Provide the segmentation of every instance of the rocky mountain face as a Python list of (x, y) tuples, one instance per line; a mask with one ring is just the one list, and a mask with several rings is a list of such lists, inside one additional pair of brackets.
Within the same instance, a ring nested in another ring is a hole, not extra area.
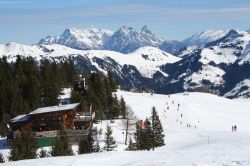
[(234, 30), (226, 31), (207, 31), (193, 36), (184, 42), (172, 41), (164, 41), (158, 37), (145, 26), (139, 32), (131, 28), (124, 26), (114, 33), (109, 31), (95, 28), (91, 28), (87, 30), (67, 29), (61, 36), (55, 37), (48, 37), (40, 41), (38, 45), (31, 46), (12, 43), (0, 45), (0, 56), (7, 56), (8, 61), (15, 61), (15, 55), (31, 56), (38, 60), (46, 58), (58, 61), (62, 61), (66, 59), (71, 59), (75, 62), (77, 69), (81, 72), (100, 72), (104, 74), (108, 71), (112, 72), (115, 78), (125, 89), (138, 88), (144, 87), (153, 90), (157, 93), (173, 93), (187, 91), (199, 91), (213, 93), (230, 98), (243, 97), (250, 97), (250, 34), (245, 31)]
[(145, 26), (139, 32), (130, 27), (123, 26), (118, 30), (114, 33), (110, 31), (96, 28), (92, 27), (91, 28), (83, 29), (70, 28), (65, 30), (62, 35), (55, 37), (49, 36), (45, 38), (40, 40), (38, 44), (41, 45), (58, 44), (77, 49), (82, 50), (110, 50), (119, 52), (124, 53), (130, 53), (141, 47), (146, 46), (153, 46), (157, 47), (164, 41)]
[(249, 92), (250, 85), (248, 84), (250, 76), (249, 45), (250, 39), (250, 35), (246, 32), (234, 30), (230, 30), (226, 35), (219, 39), (215, 41), (206, 44), (203, 48), (199, 47), (194, 47), (189, 50), (183, 50), (184, 53), (181, 53), (183, 58), (179, 61), (173, 64), (168, 64), (162, 67), (163, 71), (169, 74), (172, 78), (169, 77), (168, 85), (165, 89), (171, 89), (168, 87), (181, 87), (175, 90), (186, 91), (205, 91), (225, 96), (231, 98), (239, 97), (243, 96), (246, 97), (250, 97)]
[(166, 41), (162, 42), (160, 46), (158, 47), (162, 50), (166, 52), (170, 53), (174, 55), (179, 55), (181, 52), (182, 51), (185, 49), (186, 49), (186, 47), (182, 42), (176, 41)]
[(60, 44), (68, 47), (77, 49), (82, 50), (94, 50), (92, 49), (98, 50), (103, 49), (104, 42), (109, 39), (113, 32), (108, 30), (98, 29), (100, 28), (89, 27), (91, 28), (83, 29), (69, 28), (65, 30), (62, 34), (62, 35), (54, 37), (48, 36), (45, 38), (40, 40), (38, 44), (41, 45)]
[(141, 47), (146, 46), (154, 46), (156, 47), (160, 45), (160, 44), (164, 41), (146, 27), (148, 26), (144, 26), (141, 30), (142, 31), (138, 32), (132, 28), (124, 26), (121, 28), (112, 35), (109, 40), (105, 43), (104, 47), (105, 49), (119, 52), (126, 53), (130, 53)]

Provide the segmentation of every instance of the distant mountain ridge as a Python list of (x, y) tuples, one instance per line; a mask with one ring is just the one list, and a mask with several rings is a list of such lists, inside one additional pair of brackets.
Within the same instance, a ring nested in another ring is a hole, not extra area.
[(190, 46), (194, 45), (202, 47), (206, 45), (206, 44), (217, 40), (221, 38), (227, 34), (227, 31), (221, 30), (207, 30), (209, 31), (204, 31), (200, 33), (195, 34), (192, 36), (182, 41), (182, 43), (186, 46)]
[(104, 42), (114, 33), (112, 31), (100, 29), (99, 28), (89, 27), (91, 28), (83, 29), (69, 28), (65, 30), (62, 34), (62, 35), (54, 37), (48, 36), (45, 38), (40, 40), (38, 44), (41, 45), (45, 44), (46, 45), (54, 44), (58, 44), (62, 45), (81, 50), (91, 50), (93, 49), (98, 50), (103, 49)]
[[(48, 37), (44, 39), (37, 45), (30, 46), (14, 43), (9, 43), (4, 45), (0, 45), (0, 56), (7, 56), (7, 61), (15, 61), (15, 55), (27, 56), (31, 56), (38, 60), (45, 58), (58, 61), (62, 61), (66, 59), (72, 59), (77, 68), (81, 72), (99, 72), (104, 74), (108, 71), (111, 71), (118, 82), (126, 89), (146, 87), (153, 90), (157, 93), (174, 93), (188, 91), (204, 91), (224, 96), (229, 98), (244, 97), (250, 97), (250, 86), (249, 82), (250, 74), (250, 34), (247, 32), (233, 29), (228, 31), (209, 31), (196, 34), (191, 37), (187, 40), (190, 45), (186, 45), (182, 42), (176, 41), (164, 41), (146, 27), (144, 27), (139, 31), (124, 26), (115, 32), (94, 28), (93, 27), (87, 30), (66, 29), (62, 35), (58, 37)], [(197, 46), (192, 43), (199, 43)]]
[(45, 38), (40, 40), (38, 44), (43, 45), (58, 44), (77, 49), (82, 50), (110, 50), (119, 52), (124, 53), (130, 53), (141, 47), (146, 46), (153, 46), (157, 47), (164, 41), (145, 26), (139, 32), (130, 27), (123, 26), (118, 31), (114, 32), (107, 30), (100, 29), (92, 27), (85, 29), (68, 28), (59, 36), (54, 37), (50, 36), (45, 37)]
[(139, 32), (130, 27), (123, 26), (110, 37), (104, 45), (104, 49), (111, 50), (124, 53), (128, 53), (132, 52), (141, 47), (147, 46), (151, 46), (158, 47), (163, 41), (163, 40), (150, 30), (149, 30), (147, 26), (142, 27), (141, 31), (139, 31)]
[(165, 40), (152, 31), (146, 26), (143, 27), (138, 31), (131, 27), (123, 26), (115, 32), (108, 30), (92, 27), (84, 29), (70, 28), (66, 29), (60, 36), (48, 36), (42, 39), (38, 43), (39, 45), (43, 45), (58, 44), (77, 49), (82, 50), (109, 50), (124, 53), (130, 53), (141, 47), (148, 46), (158, 47), (164, 51), (168, 52), (174, 55), (179, 54), (185, 47), (194, 46), (203, 47), (207, 44), (217, 40), (226, 35), (228, 31), (220, 30), (210, 30), (195, 34), (192, 36), (182, 41), (173, 41)]

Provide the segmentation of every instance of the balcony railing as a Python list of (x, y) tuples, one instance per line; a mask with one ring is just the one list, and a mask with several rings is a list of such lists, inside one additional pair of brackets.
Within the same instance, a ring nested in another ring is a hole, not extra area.
[(95, 112), (91, 114), (93, 115), (88, 114), (80, 115), (78, 115), (74, 117), (74, 121), (79, 121), (83, 122), (86, 121), (90, 121), (94, 119), (95, 117), (95, 113)]

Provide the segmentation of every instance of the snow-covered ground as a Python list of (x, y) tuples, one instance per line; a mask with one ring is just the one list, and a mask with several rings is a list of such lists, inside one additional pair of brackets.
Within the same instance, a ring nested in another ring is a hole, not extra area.
[[(135, 93), (120, 91), (116, 95), (123, 96), (127, 103), (132, 109), (137, 117), (141, 119), (150, 116), (151, 108), (155, 106), (162, 122), (165, 132), (166, 146), (155, 149), (155, 151), (142, 151), (134, 152), (122, 151), (125, 147), (124, 143), (124, 134), (123, 136), (124, 126), (121, 119), (109, 124), (112, 126), (118, 144), (117, 151), (96, 153), (76, 156), (48, 158), (5, 163), (5, 165), (9, 165), (13, 166), (18, 165), (25, 166), (29, 165), (36, 166), (48, 165), (61, 166), (96, 165), (100, 166), (105, 165), (113, 166), (122, 165), (139, 165), (150, 166), (154, 165), (171, 166), (208, 166), (212, 165), (221, 166), (232, 166), (237, 165), (250, 166), (250, 128), (249, 124), (250, 114), (250, 100), (244, 99), (231, 100), (210, 94), (202, 93), (184, 93), (169, 95), (152, 95), (145, 93)], [(110, 121), (105, 121), (96, 125), (99, 128), (103, 128), (104, 133), (106, 125)], [(232, 125), (237, 125), (237, 132), (231, 132)], [(6, 154), (8, 150), (1, 150)], [(192, 127), (187, 127), (188, 123)]]

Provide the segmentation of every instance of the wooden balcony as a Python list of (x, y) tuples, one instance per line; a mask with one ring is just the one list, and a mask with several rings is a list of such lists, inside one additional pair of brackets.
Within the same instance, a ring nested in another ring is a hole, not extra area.
[(90, 113), (82, 113), (80, 116), (80, 114), (75, 116), (74, 119), (74, 121), (85, 122), (86, 121), (90, 121), (94, 120), (95, 116), (95, 111), (93, 114), (92, 112), (92, 116)]

